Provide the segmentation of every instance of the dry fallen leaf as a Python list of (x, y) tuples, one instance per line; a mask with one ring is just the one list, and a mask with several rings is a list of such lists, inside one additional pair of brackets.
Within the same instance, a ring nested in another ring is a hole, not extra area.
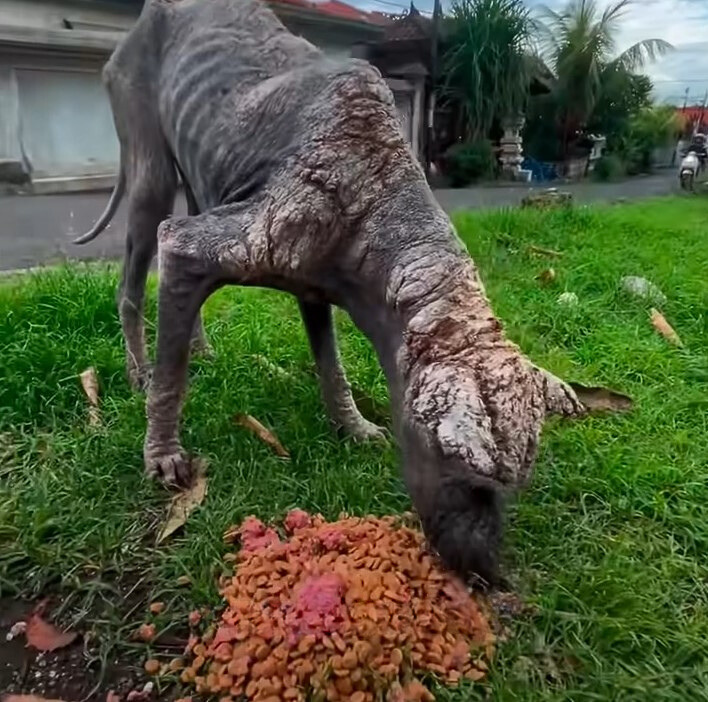
[(207, 493), (207, 481), (204, 464), (199, 462), (197, 475), (191, 487), (175, 495), (168, 506), (166, 521), (157, 539), (158, 544), (164, 540), (184, 525), (192, 511), (202, 503)]
[(265, 443), (270, 446), (279, 457), (286, 458), (290, 458), (289, 452), (285, 449), (276, 436), (256, 419), (250, 415), (244, 414), (238, 414), (233, 418), (236, 423), (252, 432)]
[(603, 387), (588, 387), (575, 383), (568, 383), (576, 394), (581, 403), (591, 412), (602, 412), (606, 411), (617, 412), (622, 412), (631, 410), (633, 406), (632, 398)]
[(101, 424), (98, 393), (99, 387), (97, 374), (95, 368), (91, 367), (80, 373), (80, 378), (83, 389), (89, 401), (89, 424), (92, 426), (98, 426)]
[(556, 278), (556, 273), (553, 268), (549, 268), (542, 271), (537, 277), (541, 283), (545, 284), (549, 284), (553, 282)]
[(27, 645), (35, 648), (41, 651), (53, 651), (70, 645), (79, 635), (75, 632), (63, 632), (44, 620), (39, 611), (35, 611), (30, 617), (27, 623), (26, 633)]
[(653, 307), (651, 310), (651, 322), (656, 331), (657, 331), (668, 341), (674, 345), (679, 346), (683, 346), (681, 339), (662, 314)]
[(562, 257), (563, 253), (555, 250), (542, 247), (535, 245), (528, 245), (528, 250), (532, 253), (543, 255), (550, 257)]

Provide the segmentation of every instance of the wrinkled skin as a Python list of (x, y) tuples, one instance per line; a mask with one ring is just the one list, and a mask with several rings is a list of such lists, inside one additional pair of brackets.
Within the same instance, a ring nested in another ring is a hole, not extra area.
[[(180, 446), (178, 426), (192, 338), (202, 339), (198, 310), (209, 294), (224, 284), (257, 285), (285, 290), (298, 297), (320, 376), (324, 399), (332, 420), (360, 439), (380, 437), (381, 431), (362, 417), (355, 405), (336, 349), (330, 305), (343, 307), (374, 344), (389, 385), (405, 480), (429, 538), (447, 564), (464, 575), (475, 573), (490, 581), (496, 578), (502, 493), (527, 482), (535, 458), (540, 430), (547, 412), (578, 415), (584, 410), (567, 385), (529, 363), (505, 337), (491, 310), (475, 268), (451, 224), (434, 199), (420, 167), (402, 135), (390, 91), (377, 71), (362, 61), (332, 62), (307, 42), (288, 33), (268, 8), (253, 0), (149, 0), (134, 30), (117, 50), (104, 71), (122, 149), (121, 183), (129, 198), (128, 253), (120, 303), (131, 373), (142, 383), (149, 375), (140, 320), (145, 271), (158, 239), (160, 287), (157, 355), (147, 402), (148, 425), (144, 453), (147, 472), (169, 483), (186, 483), (191, 479), (192, 462)], [(179, 169), (190, 201), (189, 217), (169, 219)]]

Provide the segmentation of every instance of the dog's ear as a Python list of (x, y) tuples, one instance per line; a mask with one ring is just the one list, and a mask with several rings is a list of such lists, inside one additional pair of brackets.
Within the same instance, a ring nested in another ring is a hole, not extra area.
[(492, 433), (491, 420), (484, 406), (476, 383), (472, 377), (461, 377), (454, 367), (447, 367), (441, 364), (432, 364), (422, 372), (415, 395), (409, 399), (413, 418), (429, 430), (431, 439), (444, 458), (458, 459), (474, 466), (483, 475), (493, 475), (497, 450)]

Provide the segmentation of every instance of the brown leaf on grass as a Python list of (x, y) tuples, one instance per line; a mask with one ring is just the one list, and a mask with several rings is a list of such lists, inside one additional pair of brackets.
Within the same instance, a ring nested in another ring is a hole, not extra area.
[(662, 314), (653, 307), (651, 310), (651, 322), (656, 331), (662, 335), (668, 342), (676, 346), (683, 346), (681, 339)]
[(244, 414), (236, 414), (234, 418), (235, 423), (247, 429), (252, 432), (265, 443), (270, 446), (279, 457), (289, 459), (290, 455), (280, 442), (276, 436), (256, 419), (250, 415)]
[(201, 505), (207, 493), (207, 480), (204, 463), (199, 462), (196, 477), (191, 486), (185, 490), (176, 494), (169, 503), (167, 511), (167, 518), (157, 539), (158, 545), (183, 526), (195, 508)]
[(549, 284), (553, 282), (556, 278), (556, 273), (553, 268), (549, 267), (538, 274), (537, 278), (541, 283), (545, 284)]
[(603, 387), (588, 387), (575, 383), (568, 383), (576, 394), (581, 403), (591, 412), (623, 412), (630, 411), (633, 407), (633, 400), (627, 396)]
[(87, 397), (89, 404), (89, 422), (90, 426), (99, 426), (101, 423), (98, 394), (99, 390), (98, 378), (95, 368), (91, 367), (80, 373), (80, 378), (83, 389)]
[(527, 246), (529, 252), (537, 254), (555, 258), (562, 257), (563, 253), (555, 250), (546, 248), (531, 244)]
[(79, 635), (75, 632), (63, 632), (44, 620), (41, 615), (40, 610), (33, 612), (27, 623), (26, 633), (27, 645), (35, 648), (41, 651), (53, 651), (70, 645)]

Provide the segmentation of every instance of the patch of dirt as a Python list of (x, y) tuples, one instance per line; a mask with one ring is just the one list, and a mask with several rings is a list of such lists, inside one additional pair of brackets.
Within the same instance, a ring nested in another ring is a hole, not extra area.
[(50, 652), (43, 652), (27, 647), (24, 634), (11, 636), (10, 631), (15, 624), (28, 618), (35, 605), (29, 602), (4, 598), (0, 600), (0, 690), (7, 693), (17, 693), (32, 694), (74, 702), (99, 700), (104, 701), (109, 690), (124, 694), (144, 684), (142, 677), (132, 665), (114, 660), (108, 661), (102, 676), (99, 662), (91, 661), (81, 638), (66, 648)]

